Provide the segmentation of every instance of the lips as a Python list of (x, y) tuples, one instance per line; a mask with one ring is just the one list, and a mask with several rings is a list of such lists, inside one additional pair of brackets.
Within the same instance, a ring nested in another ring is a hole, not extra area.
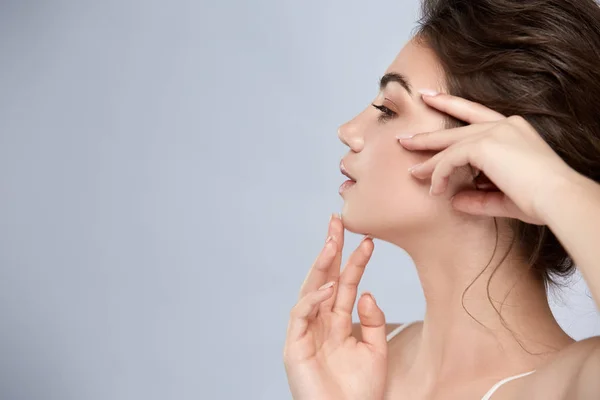
[(342, 159), (340, 162), (340, 169), (341, 173), (347, 177), (351, 180), (355, 182), (356, 182), (356, 179), (349, 174), (344, 165), (344, 163)]

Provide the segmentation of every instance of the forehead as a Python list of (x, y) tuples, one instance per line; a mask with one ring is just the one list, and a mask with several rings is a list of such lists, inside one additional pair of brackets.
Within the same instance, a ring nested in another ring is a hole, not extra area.
[(387, 69), (385, 73), (392, 72), (398, 72), (406, 76), (414, 91), (424, 88), (443, 91), (444, 83), (444, 76), (443, 71), (435, 53), (429, 48), (419, 44), (414, 39), (406, 43)]

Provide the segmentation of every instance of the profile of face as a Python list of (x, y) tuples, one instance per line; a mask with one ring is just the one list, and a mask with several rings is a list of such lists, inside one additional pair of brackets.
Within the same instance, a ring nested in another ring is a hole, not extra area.
[[(344, 200), (342, 215), (345, 228), (351, 232), (365, 234), (394, 243), (403, 244), (408, 237), (419, 237), (419, 234), (434, 235), (438, 232), (444, 233), (443, 228), (457, 218), (456, 213), (452, 208), (449, 199), (459, 188), (472, 184), (471, 170), (467, 167), (460, 168), (450, 178), (448, 189), (440, 196), (429, 196), (430, 179), (420, 180), (412, 176), (407, 170), (413, 165), (424, 161), (437, 153), (430, 151), (407, 151), (398, 141), (397, 136), (409, 136), (416, 133), (443, 129), (446, 115), (428, 106), (422, 99), (418, 89), (428, 89), (443, 92), (445, 87), (444, 73), (434, 52), (414, 39), (406, 43), (384, 74), (398, 74), (398, 79), (391, 79), (367, 108), (339, 128), (337, 137), (351, 149), (343, 159), (345, 169), (357, 182), (341, 194)], [(372, 105), (387, 107), (382, 111)]]

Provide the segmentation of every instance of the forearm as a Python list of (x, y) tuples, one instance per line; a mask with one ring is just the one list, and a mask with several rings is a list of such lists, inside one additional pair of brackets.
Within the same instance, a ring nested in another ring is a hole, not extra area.
[(591, 292), (597, 306), (600, 310), (600, 185), (575, 171), (571, 170), (564, 176), (559, 177), (549, 185), (549, 190), (538, 203), (538, 209), (543, 219), (573, 259), (583, 276)]

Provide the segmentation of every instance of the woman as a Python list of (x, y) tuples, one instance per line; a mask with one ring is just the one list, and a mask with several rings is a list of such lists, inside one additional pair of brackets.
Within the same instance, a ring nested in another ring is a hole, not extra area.
[[(468, 0), (425, 0), (419, 30), (387, 69), (374, 103), (339, 129), (338, 136), (351, 150), (341, 163), (343, 173), (352, 179), (340, 190), (344, 201), (342, 218), (331, 218), (326, 243), (302, 286), (299, 299), (291, 311), (283, 357), (293, 399), (579, 399), (600, 399), (600, 337), (575, 342), (558, 326), (547, 303), (546, 290), (555, 277), (571, 273), (577, 264), (598, 306), (600, 300), (600, 206), (600, 10), (592, 0)], [(386, 324), (384, 313), (369, 294), (360, 297), (357, 304), (360, 323), (353, 325), (351, 318), (360, 279), (373, 250), (372, 237), (401, 246), (414, 260), (426, 299), (424, 321), (398, 326)], [(344, 230), (367, 235), (340, 272)]]

